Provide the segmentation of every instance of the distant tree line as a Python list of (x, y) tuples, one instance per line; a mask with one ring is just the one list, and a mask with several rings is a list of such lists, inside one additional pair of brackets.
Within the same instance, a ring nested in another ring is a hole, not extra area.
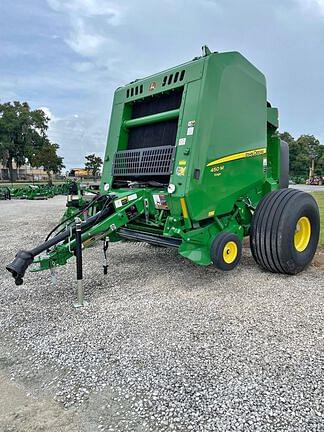
[(51, 173), (59, 173), (63, 167), (63, 158), (57, 155), (58, 144), (51, 142), (47, 136), (48, 124), (50, 120), (42, 109), (31, 110), (27, 102), (22, 102), (15, 101), (0, 104), (0, 161), (8, 168), (11, 182), (14, 180), (13, 162), (19, 168), (27, 162), (34, 167), (41, 167), (46, 171), (50, 183), (52, 182)]
[(312, 135), (301, 135), (297, 140), (289, 132), (284, 132), (280, 134), (281, 139), (287, 142), (289, 146), (290, 168), (290, 177), (298, 177), (306, 179), (309, 177), (310, 171), (313, 165), (314, 169), (313, 175), (318, 176), (324, 176), (324, 145), (321, 145), (319, 140)]

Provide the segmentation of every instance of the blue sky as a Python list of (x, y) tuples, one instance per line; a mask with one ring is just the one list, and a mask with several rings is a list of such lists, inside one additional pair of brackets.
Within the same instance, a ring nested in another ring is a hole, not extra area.
[(27, 100), (33, 108), (43, 107), (51, 116), (49, 134), (51, 139), (59, 144), (67, 168), (84, 165), (84, 155), (93, 152), (103, 155), (105, 145), (113, 92), (117, 86), (188, 60), (200, 54), (200, 47), (205, 43), (214, 51), (239, 50), (266, 75), (268, 83), (268, 97), (274, 106), (279, 106), (281, 130), (288, 130), (295, 136), (305, 133), (315, 134), (324, 143), (324, 0), (158, 0), (121, 0), (116, 2), (104, 0), (2, 0), (0, 4), (0, 101)]

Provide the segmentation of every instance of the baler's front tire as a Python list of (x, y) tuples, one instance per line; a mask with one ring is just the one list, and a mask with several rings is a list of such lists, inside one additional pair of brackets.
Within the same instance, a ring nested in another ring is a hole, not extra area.
[(250, 236), (250, 243), (252, 254), (256, 262), (262, 267), (272, 272), (287, 274), (297, 274), (307, 267), (313, 259), (318, 243), (320, 227), (319, 210), (316, 202), (312, 196), (304, 192), (292, 189), (283, 189), (271, 192), (262, 199), (255, 210), (252, 220)]
[(211, 258), (214, 265), (217, 269), (224, 271), (229, 271), (233, 269), (237, 266), (240, 261), (242, 252), (242, 245), (241, 241), (237, 235), (227, 232), (223, 232), (218, 235), (214, 240), (211, 246)]

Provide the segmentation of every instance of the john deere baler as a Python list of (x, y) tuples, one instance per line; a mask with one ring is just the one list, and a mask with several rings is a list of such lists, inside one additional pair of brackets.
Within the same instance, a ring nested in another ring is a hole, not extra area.
[(200, 265), (214, 265), (221, 270), (231, 270), (239, 263), (242, 249), (242, 238), (250, 236), (252, 254), (259, 265), (273, 272), (294, 274), (302, 270), (310, 263), (316, 250), (319, 234), (319, 215), (317, 206), (311, 195), (288, 188), (288, 147), (278, 137), (278, 110), (267, 101), (266, 81), (264, 75), (238, 52), (212, 53), (204, 46), (202, 56), (189, 62), (143, 79), (137, 80), (115, 91), (100, 191), (90, 202), (70, 195), (66, 216), (42, 245), (29, 251), (20, 251), (13, 262), (7, 267), (19, 285), (29, 264), (36, 262), (40, 270), (53, 268), (64, 264), (75, 252), (77, 247), (75, 217), (79, 217), (83, 221), (80, 226), (82, 245), (86, 247), (101, 239), (105, 244), (122, 240), (149, 242), (153, 244), (177, 248), (181, 255)]

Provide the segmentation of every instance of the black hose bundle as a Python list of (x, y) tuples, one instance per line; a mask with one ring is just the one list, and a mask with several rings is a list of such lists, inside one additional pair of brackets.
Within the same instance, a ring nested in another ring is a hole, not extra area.
[[(76, 217), (77, 217), (82, 213), (86, 211), (99, 202), (99, 200), (103, 198), (107, 198), (107, 196), (101, 195), (96, 195), (90, 202), (89, 204), (76, 213), (65, 219), (58, 224), (50, 231), (45, 240), (46, 241), (50, 238), (53, 233), (61, 226), (65, 224), (69, 221)], [(60, 232), (64, 230), (66, 228), (63, 228)]]

